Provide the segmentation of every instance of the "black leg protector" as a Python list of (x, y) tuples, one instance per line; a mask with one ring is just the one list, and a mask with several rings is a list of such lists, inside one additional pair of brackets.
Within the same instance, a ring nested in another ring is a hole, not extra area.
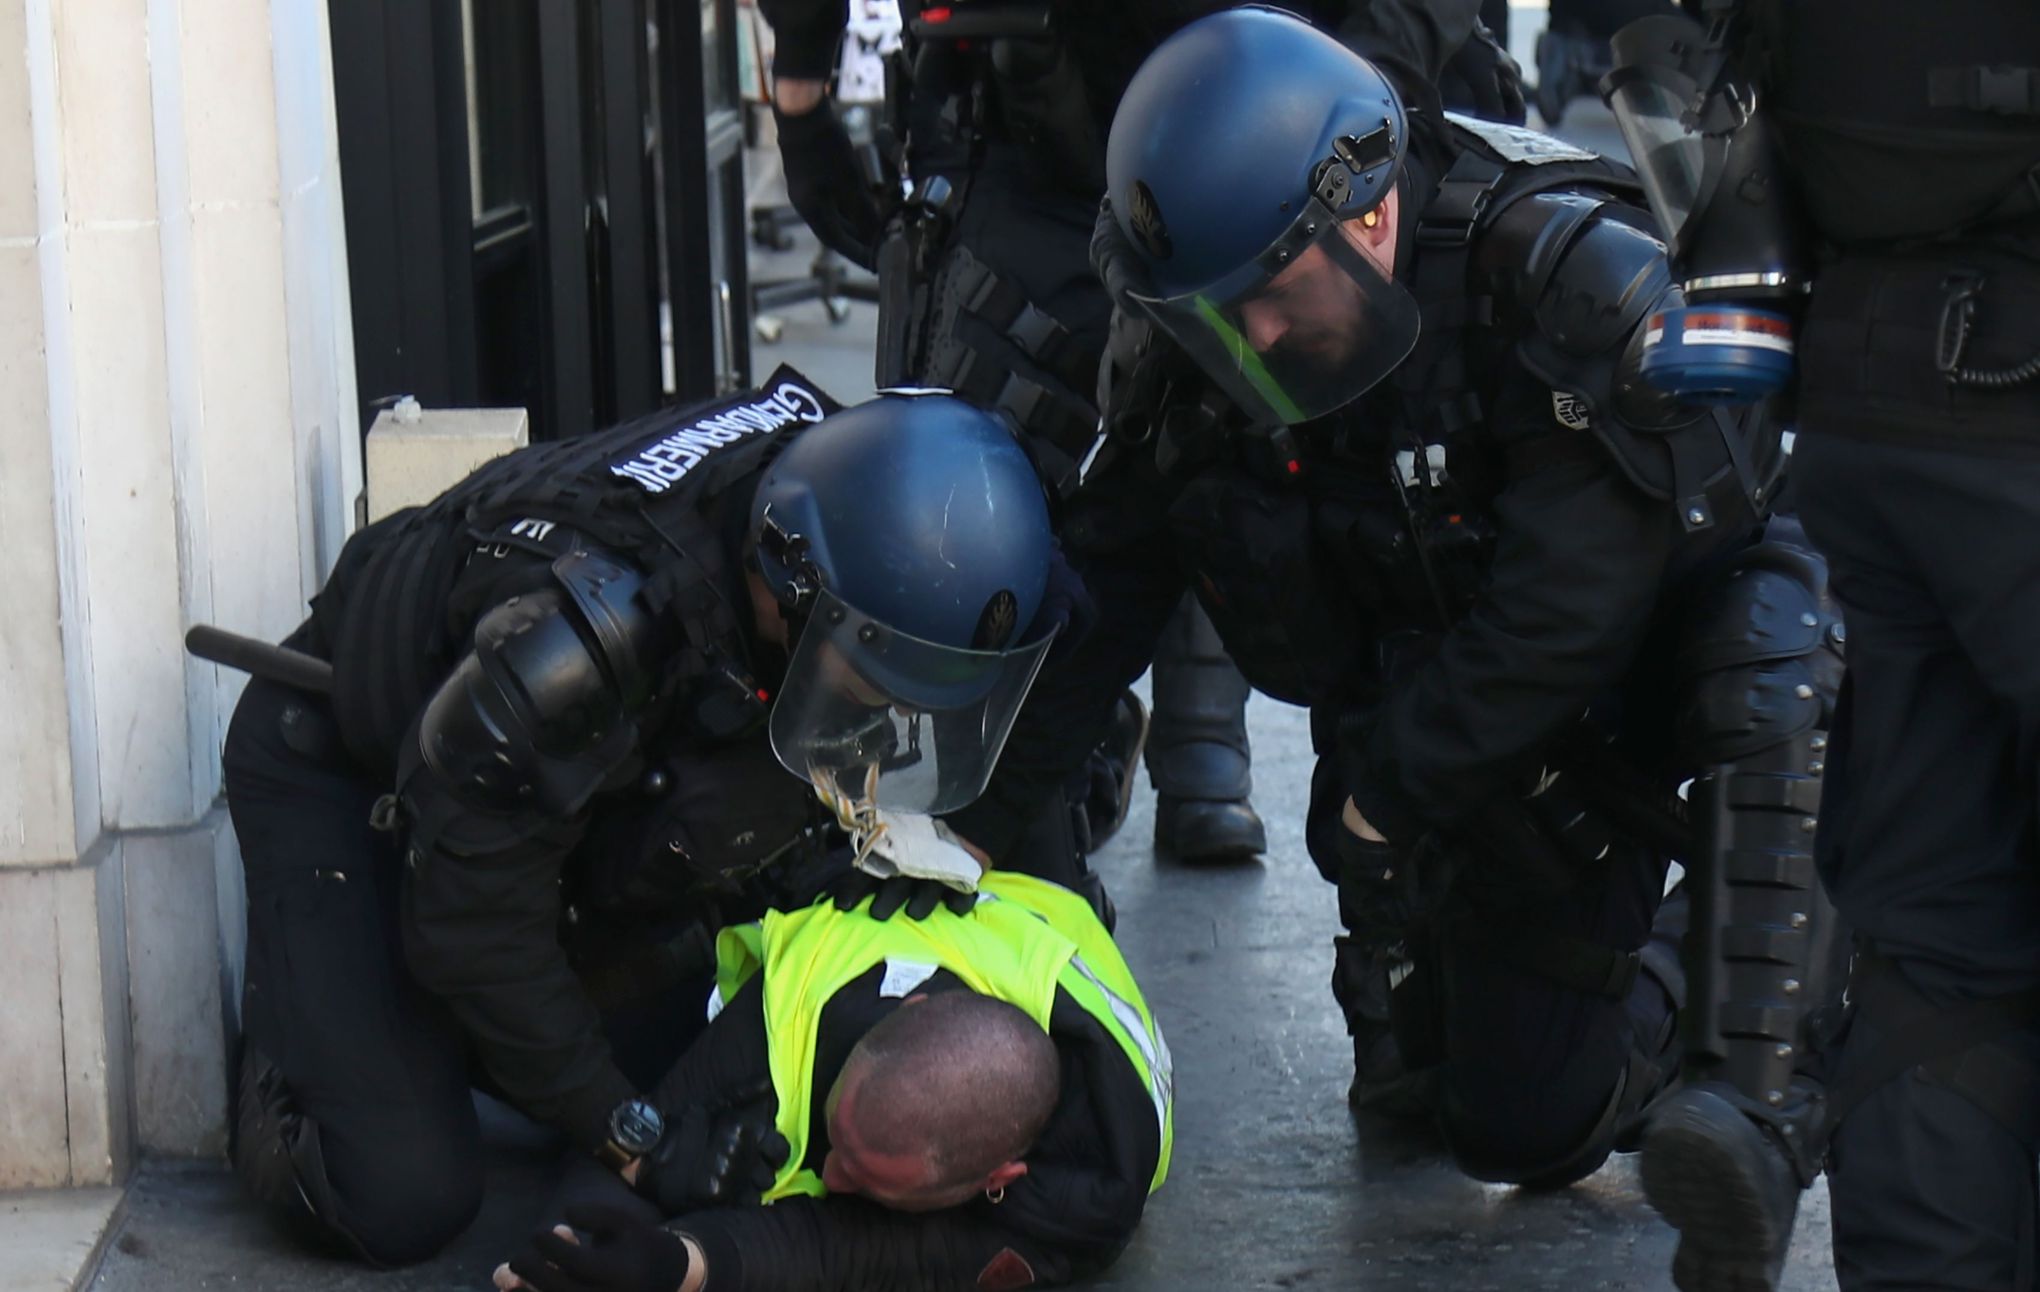
[(1688, 864), (1694, 923), (1685, 948), (1691, 1004), (1683, 1024), (1687, 1086), (1654, 1113), (1644, 1146), (1643, 1181), (1651, 1202), (1682, 1235), (1673, 1276), (1686, 1292), (1745, 1292), (1776, 1287), (1800, 1191), (1819, 1172), (1826, 1093), (1810, 1074), (1817, 1022), (1840, 990), (1846, 955), (1838, 918), (1819, 887), (1812, 850), (1825, 757), (1825, 729), (1840, 671), (1841, 628), (1826, 594), (1826, 567), (1818, 556), (1790, 542), (1767, 541), (1742, 554), (1727, 578), (1701, 598), (1679, 665), (1689, 687), (1680, 732), (1703, 771), (1689, 792), (1698, 845)]
[(1794, 1082), (1811, 1057), (1810, 1021), (1839, 989), (1847, 951), (1838, 944), (1839, 920), (1817, 881), (1811, 848), (1819, 798), (1824, 735), (1808, 730), (1779, 746), (1723, 764), (1694, 783), (1690, 796), (1705, 856), (1688, 878), (1694, 893), (1694, 926), (1685, 948), (1695, 991), (1684, 1029), (1690, 1080), (1716, 1082), (1732, 1090), (1748, 1114), (1780, 1132), (1806, 1184), (1818, 1173), (1819, 1146), (1808, 1139), (1813, 1108), (1794, 1094)]
[(1215, 628), (1194, 598), (1186, 597), (1160, 636), (1153, 665), (1154, 714), (1147, 744), (1146, 765), (1159, 796), (1156, 819), (1156, 847), (1183, 860), (1207, 860), (1255, 855), (1266, 849), (1265, 827), (1248, 801), (1251, 790), (1250, 751), (1244, 711), (1251, 689), (1226, 653)]

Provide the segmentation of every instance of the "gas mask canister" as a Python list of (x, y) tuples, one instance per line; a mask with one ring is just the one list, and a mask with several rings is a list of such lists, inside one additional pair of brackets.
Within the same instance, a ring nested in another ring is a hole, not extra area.
[(1647, 323), (1641, 369), (1646, 382), (1692, 404), (1731, 404), (1757, 401), (1785, 389), (1793, 374), (1793, 314), (1808, 288), (1796, 203), (1754, 86), (1737, 72), (1731, 49), (1738, 22), (1730, 0), (1710, 0), (1706, 27), (1682, 15), (1654, 15), (1625, 26), (1613, 39), (1614, 69), (1600, 82), (1668, 243), (1670, 265), (1682, 288), (1683, 304), (1657, 312)]

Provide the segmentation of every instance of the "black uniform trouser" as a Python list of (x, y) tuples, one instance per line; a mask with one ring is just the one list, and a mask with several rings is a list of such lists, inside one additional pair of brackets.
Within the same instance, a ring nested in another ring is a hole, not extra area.
[[(395, 1265), (426, 1258), (463, 1231), (480, 1208), (483, 1175), (469, 1048), (451, 1013), (412, 979), (402, 961), (398, 923), (399, 858), (390, 836), (370, 828), (370, 808), (382, 790), (341, 755), (322, 703), (270, 682), (254, 680), (236, 708), (224, 749), (225, 788), (247, 875), (248, 937), (243, 1023), (244, 1043), (280, 1070), (293, 1103), (317, 1141), (321, 1178), (297, 1178), (320, 1224), (370, 1261)], [(698, 996), (651, 1019), (608, 1020), (624, 1070), (648, 1088), (683, 1049), (702, 1013)]]
[[(1837, 906), (1867, 943), (1928, 1003), (1943, 1008), (2040, 989), (2040, 841), (2036, 841), (2036, 803), (2040, 803), (2040, 457), (1985, 456), (1948, 448), (1914, 448), (1822, 433), (1810, 417), (1795, 450), (1795, 470), (1806, 531), (1827, 556), (1849, 628), (1848, 671), (1833, 737), (1818, 846), (1821, 873)], [(1951, 1086), (1918, 1067), (1877, 1089), (1845, 1119), (1834, 1139), (1830, 1163), (1836, 1266), (1843, 1289), (2022, 1289), (2034, 1286), (2035, 1148)], [(1879, 1039), (1875, 1019), (1858, 1018), (1842, 1044), (1836, 1076), (1843, 1081)], [(1995, 1043), (2014, 1063), (2040, 1061), (2040, 1036), (2026, 1028), (2007, 1033)]]
[[(1391, 1019), (1407, 1064), (1435, 1068), (1437, 1120), (1458, 1164), (1479, 1179), (1512, 1182), (1562, 1182), (1591, 1172), (1614, 1146), (1616, 1098), (1632, 1110), (1648, 1091), (1624, 1083), (1659, 1080), (1674, 1062), (1669, 1023), (1674, 1008), (1662, 982), (1644, 971), (1619, 990), (1592, 990), (1557, 980), (1523, 946), (1534, 938), (1618, 953), (1641, 951), (1651, 939), (1668, 869), (1665, 859), (1639, 847), (1620, 843), (1568, 889), (1539, 893), (1508, 882), (1509, 858), (1493, 856), (1455, 858), (1460, 876), (1408, 948), (1414, 967), (1390, 1000)], [(1312, 856), (1329, 879), (1338, 875), (1339, 796), (1321, 767), (1309, 831)], [(1638, 1051), (1658, 1053), (1664, 1066), (1644, 1076), (1630, 1071)], [(1355, 924), (1342, 890), (1342, 919)]]
[[(1631, 1112), (1670, 1070), (1672, 1004), (1658, 978), (1639, 972), (1620, 995), (1558, 982), (1534, 965), (1484, 940), (1488, 929), (1533, 930), (1616, 951), (1640, 951), (1649, 940), (1666, 881), (1666, 861), (1642, 848), (1618, 846), (1582, 885), (1564, 893), (1472, 907), (1447, 916), (1448, 934), (1433, 949), (1442, 990), (1435, 1002), (1445, 1043), (1439, 1098), (1441, 1124), (1456, 1159), (1469, 1173), (1484, 1179), (1519, 1182), (1578, 1178), (1597, 1168), (1616, 1142), (1618, 1101)], [(1631, 1071), (1638, 1051), (1654, 1052), (1664, 1065), (1646, 1073)]]

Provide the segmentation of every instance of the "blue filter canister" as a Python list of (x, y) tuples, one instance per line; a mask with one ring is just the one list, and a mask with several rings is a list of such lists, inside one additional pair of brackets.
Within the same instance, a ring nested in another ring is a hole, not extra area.
[(1666, 310), (1652, 316), (1647, 323), (1640, 369), (1646, 382), (1684, 402), (1707, 404), (1749, 404), (1780, 392), (1791, 380), (1794, 364), (1794, 339), (1790, 319), (1774, 311), (1729, 304), (1707, 304)]

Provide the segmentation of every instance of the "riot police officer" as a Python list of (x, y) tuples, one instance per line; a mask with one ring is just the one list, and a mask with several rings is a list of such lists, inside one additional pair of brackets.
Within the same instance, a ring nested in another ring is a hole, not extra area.
[[(1152, 0), (1112, 5), (903, 6), (906, 48), (893, 75), (894, 121), (885, 131), (891, 160), (914, 184), (912, 196), (896, 213), (863, 182), (849, 139), (823, 94), (845, 18), (842, 4), (768, 0), (763, 8), (775, 31), (775, 110), (790, 199), (825, 244), (879, 271), (882, 284), (878, 384), (940, 385), (1017, 417), (1046, 476), (1067, 492), (1096, 435), (1095, 388), (1111, 307), (1088, 262), (1089, 235), (1104, 182), (1104, 137), (1120, 95), (1141, 58), (1178, 25), (1216, 7), (1210, 0)], [(1251, 806), (1250, 752), (1244, 710), (1249, 689), (1193, 599), (1186, 599), (1154, 640), (1154, 709), (1145, 762), (1157, 792), (1155, 846), (1182, 860), (1212, 860), (1259, 853), (1266, 829)], [(1450, 58), (1451, 85), (1478, 111), (1521, 119), (1520, 77), (1493, 40), (1473, 37), (1476, 5), (1334, 0), (1309, 6), (1359, 49), (1400, 51), (1420, 41), (1435, 41)], [(992, 798), (968, 815), (966, 830), (1002, 853), (1033, 808)], [(1097, 843), (1124, 813), (1129, 783), (1094, 793), (1089, 832)], [(1139, 750), (1139, 718), (1121, 703), (1111, 744), (1122, 753)]]
[[(1050, 728), (1082, 741), (1082, 717), (1137, 664), (1115, 617), (1162, 614), (1186, 574), (1256, 687), (1311, 709), (1319, 762), (1307, 837), (1349, 930), (1336, 946), (1334, 988), (1355, 1039), (1355, 1102), (1417, 1102), (1434, 1112), (1464, 1169), (1489, 1180), (1563, 1182), (1592, 1171), (1671, 1072), (1680, 903), (1659, 914), (1668, 854), (1688, 862), (1710, 926), (1732, 923), (1753, 879), (1713, 859), (1802, 838), (1793, 803), (1811, 781), (1773, 748), (1814, 738), (1821, 570), (1806, 554), (1762, 540), (1762, 518), (1780, 469), (1779, 435), (1760, 413), (1720, 417), (1655, 398), (1632, 370), (1651, 313), (1678, 300), (1627, 168), (1524, 130), (1450, 117), (1292, 14), (1251, 6), (1197, 21), (1160, 46), (1132, 82), (1113, 125), (1097, 258), (1119, 300), (1107, 445), (1094, 469), (1113, 505), (1075, 511), (1065, 541), (1087, 546), (1102, 627), (1031, 699), (1012, 748)], [(1717, 940), (1702, 937), (1697, 991), (1727, 992)], [(1805, 875), (1787, 870), (1778, 889), (1810, 912)], [(1671, 792), (1698, 771), (1691, 821)], [(1726, 795), (1727, 764), (1760, 792)], [(1782, 609), (1791, 631), (1763, 637)]]
[(1923, 13), (1897, 3), (1708, 3), (1701, 24), (1659, 19), (1620, 32), (1607, 93), (1667, 216), (1675, 256), (1710, 345), (1665, 348), (1668, 379), (1701, 383), (1729, 339), (1745, 341), (1740, 366), (1780, 385), (1792, 377), (1789, 338), (1798, 322), (1796, 492), (1807, 531), (1833, 564), (1834, 589), (1848, 616), (1848, 663), (1816, 843), (1821, 875), (1856, 936), (1849, 1017), (1821, 1067), (1827, 1089), (1811, 1115), (1779, 1122), (1712, 1084), (1684, 1092), (1649, 1133), (1644, 1186), (1681, 1237), (1676, 1275), (1687, 1290), (1773, 1288), (1797, 1190), (1788, 1165), (1827, 1152), (1837, 1276), (1843, 1289), (2034, 1287), (2035, 1155), (2040, 1139), (2040, 673), (2033, 648), (2040, 621), (2040, 143), (2040, 15), (2031, 4), (1967, 0)]
[[(1182, 18), (1209, 5), (1150, 3), (1051, 15), (1055, 6), (1001, 6), (993, 25), (971, 7), (903, 5), (906, 48), (892, 77), (898, 118), (886, 131), (897, 163), (917, 184), (912, 199), (891, 221), (861, 177), (842, 126), (823, 94), (844, 25), (843, 5), (771, 0), (763, 8), (776, 33), (774, 104), (790, 199), (824, 243), (881, 273), (878, 385), (940, 386), (1017, 418), (1047, 478), (1066, 489), (1095, 435), (1094, 383), (1110, 308), (1087, 262), (1088, 234), (1102, 180), (1102, 137), (1114, 101), (1140, 55)], [(1251, 807), (1245, 685), (1194, 606), (1186, 602), (1157, 647), (1153, 726), (1130, 694), (1120, 701), (1116, 766), (1096, 768), (1098, 789), (1073, 841), (1053, 832), (1068, 816), (1061, 807), (981, 810), (966, 828), (1006, 834), (1005, 819), (1051, 832), (1018, 847), (1101, 844), (1123, 814), (1141, 745), (1157, 791), (1156, 845), (1187, 861), (1255, 854), (1265, 847), (1265, 828)], [(1014, 844), (992, 837), (996, 853)]]
[(1003, 422), (946, 396), (889, 397), (842, 412), (799, 375), (783, 368), (760, 389), (711, 407), (664, 411), (591, 437), (527, 448), (489, 463), (431, 503), (381, 520), (352, 537), (290, 648), (331, 664), (327, 695), (257, 678), (239, 703), (225, 747), (225, 788), (248, 874), (249, 949), (234, 1163), (258, 1196), (307, 1237), (382, 1265), (425, 1258), (462, 1230), (480, 1205), (481, 1173), (470, 1085), (482, 1085), (621, 1171), (659, 1142), (660, 1112), (642, 1100), (698, 1026), (697, 994), (672, 989), (710, 966), (717, 918), (753, 914), (817, 838), (816, 775), (859, 787), (880, 806), (938, 813), (976, 795), (1056, 626), (1082, 588), (1057, 577), (1046, 500), (1030, 463)]

